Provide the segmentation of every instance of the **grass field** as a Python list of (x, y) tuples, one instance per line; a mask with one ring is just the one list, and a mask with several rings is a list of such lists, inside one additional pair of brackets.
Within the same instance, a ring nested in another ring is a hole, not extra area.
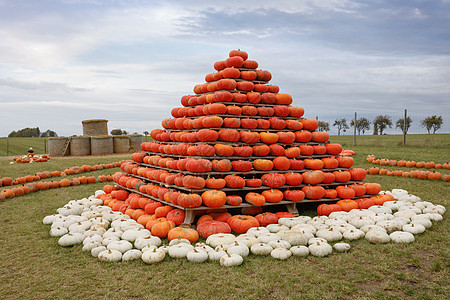
[[(414, 299), (447, 299), (449, 294), (450, 248), (448, 212), (442, 222), (434, 223), (432, 228), (417, 236), (415, 243), (404, 245), (395, 244), (371, 245), (365, 240), (351, 242), (352, 248), (350, 252), (342, 254), (335, 253), (325, 258), (308, 257), (304, 258), (291, 258), (285, 261), (276, 261), (269, 257), (248, 257), (240, 267), (226, 269), (214, 263), (195, 264), (187, 261), (167, 258), (162, 263), (150, 266), (138, 261), (127, 263), (102, 263), (81, 251), (81, 246), (66, 248), (58, 247), (57, 240), (48, 235), (49, 226), (42, 224), (42, 218), (71, 200), (90, 195), (104, 184), (93, 184), (45, 191), (0, 202), (0, 265), (3, 271), (0, 275), (0, 295), (5, 299), (30, 298), (83, 298), (212, 299), (244, 298), (249, 299), (345, 299), (361, 298), (402, 299), (407, 297)], [(342, 143), (344, 148), (356, 150), (355, 165), (359, 167), (372, 167), (364, 160), (368, 154), (395, 159), (433, 160), (441, 163), (449, 160), (450, 135), (429, 136), (434, 140), (428, 140), (421, 134), (413, 146), (401, 147), (393, 136), (360, 137), (358, 146), (352, 146), (353, 138), (349, 136), (332, 137), (331, 141)], [(366, 181), (381, 183), (384, 189), (403, 188), (425, 200), (449, 207), (449, 184), (445, 182), (386, 176), (368, 176)], [(22, 176), (44, 170), (60, 170), (73, 165), (91, 164), (116, 161), (130, 156), (111, 156), (113, 157), (56, 158), (42, 164), (9, 165), (9, 159), (0, 158), (0, 176)], [(298, 204), (303, 214), (315, 215), (315, 207)], [(113, 173), (116, 168), (93, 173)]]

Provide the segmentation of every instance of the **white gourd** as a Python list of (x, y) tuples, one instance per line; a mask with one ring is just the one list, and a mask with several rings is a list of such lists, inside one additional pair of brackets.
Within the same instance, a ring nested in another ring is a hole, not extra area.
[(314, 234), (318, 231), (317, 230), (313, 225), (309, 224), (300, 224), (293, 226), (291, 229), (291, 231), (298, 231), (300, 232), (304, 231), (308, 231)]
[(413, 224), (419, 224), (423, 226), (427, 229), (431, 228), (432, 226), (432, 222), (429, 220), (423, 218), (421, 219), (416, 219), (411, 221), (410, 223)]
[(208, 259), (211, 261), (218, 261), (223, 256), (228, 254), (223, 250), (219, 249), (215, 249), (215, 250), (209, 252), (208, 255)]
[(51, 228), (49, 232), (50, 236), (57, 237), (62, 236), (68, 233), (68, 229), (64, 227), (53, 227), (55, 228)]
[(318, 242), (312, 244), (308, 246), (311, 255), (319, 257), (323, 257), (328, 255), (332, 253), (332, 247), (331, 245), (327, 243), (322, 243)]
[(109, 244), (113, 242), (121, 240), (117, 237), (115, 236), (109, 236), (111, 237), (104, 238), (102, 242), (102, 246), (103, 245), (107, 247), (108, 245)]
[(70, 232), (59, 238), (58, 243), (59, 245), (64, 247), (73, 246), (80, 243), (84, 240), (84, 235), (80, 233), (70, 233)]
[(135, 240), (134, 244), (137, 249), (141, 249), (147, 246), (153, 245), (157, 247), (159, 247), (162, 243), (161, 239), (159, 237), (153, 236), (149, 236), (145, 237), (140, 237)]
[(113, 236), (119, 238), (120, 238), (123, 233), (124, 232), (115, 228), (111, 228), (109, 229), (103, 234), (103, 238), (107, 238)]
[(370, 230), (380, 230), (386, 232), (386, 230), (380, 226), (376, 225), (365, 225), (359, 229), (364, 232), (365, 233), (366, 233)]
[(96, 258), (98, 257), (99, 253), (101, 253), (101, 252), (106, 250), (106, 247), (104, 246), (99, 246), (97, 247), (96, 247), (92, 249), (91, 250), (91, 255)]
[(221, 257), (219, 261), (220, 265), (226, 267), (231, 267), (241, 265), (243, 262), (243, 257), (240, 256), (236, 254), (226, 254)]
[(273, 240), (280, 240), (281, 238), (278, 234), (272, 233), (269, 232), (269, 233), (262, 234), (257, 237), (258, 242), (261, 243), (268, 243)]
[(310, 234), (304, 233), (297, 231), (289, 230), (287, 230), (278, 232), (279, 237), (283, 240), (287, 241), (290, 245), (290, 246), (301, 245), (307, 245), (308, 241), (314, 235)]
[(214, 248), (222, 244), (226, 245), (227, 244), (231, 244), (236, 238), (233, 234), (229, 234), (219, 233), (218, 234), (214, 234), (209, 236), (206, 240), (206, 243), (210, 245), (210, 246)]
[(365, 239), (366, 239), (371, 243), (389, 243), (390, 241), (390, 236), (385, 232), (377, 230), (369, 230), (365, 235)]
[(157, 249), (161, 248), (154, 245), (147, 245), (140, 249), (140, 250), (143, 254), (144, 252), (156, 249)]
[(92, 223), (88, 221), (84, 221), (82, 222), (78, 222), (70, 225), (68, 229), (69, 229), (69, 232), (76, 233), (83, 233), (89, 229), (92, 225)]
[(325, 221), (325, 225), (331, 226), (336, 225), (347, 224), (347, 221), (346, 221), (342, 219), (329, 219)]
[(147, 229), (139, 228), (132, 228), (134, 229), (129, 229), (123, 232), (121, 239), (126, 240), (130, 242), (136, 242), (134, 241), (138, 238), (149, 237), (151, 236), (151, 232)]
[(294, 246), (289, 249), (294, 256), (308, 256), (309, 254), (309, 248), (305, 246), (299, 245), (295, 246)]
[(290, 228), (298, 224), (304, 224), (305, 222), (303, 220), (295, 218), (281, 218), (278, 220), (278, 224), (283, 225), (289, 228)]
[(91, 241), (85, 244), (83, 244), (82, 252), (83, 251), (89, 251), (89, 252), (93, 249), (97, 247), (102, 246), (101, 242), (95, 241)]
[(363, 238), (365, 235), (364, 231), (357, 229), (352, 229), (343, 233), (343, 238), (349, 240), (355, 240)]
[(393, 214), (395, 218), (397, 218), (401, 217), (411, 219), (414, 215), (418, 214), (417, 213), (410, 209), (406, 209), (408, 210), (400, 210), (396, 212)]
[(56, 219), (56, 215), (54, 213), (53, 215), (49, 215), (43, 218), (43, 223), (44, 225), (48, 225), (52, 224), (55, 220)]
[(278, 240), (274, 241), (271, 241), (267, 244), (270, 246), (274, 249), (277, 248), (283, 248), (287, 249), (291, 248), (291, 244), (288, 241), (284, 240)]
[(290, 250), (285, 248), (276, 248), (272, 250), (271, 253), (270, 253), (272, 257), (276, 259), (283, 260), (288, 259), (292, 254)]
[(170, 257), (175, 258), (185, 258), (188, 252), (192, 250), (194, 247), (190, 244), (185, 243), (181, 243), (171, 246), (170, 247), (168, 253)]
[(257, 238), (261, 235), (263, 234), (270, 233), (270, 231), (265, 227), (252, 227), (247, 231), (247, 235), (253, 236), (253, 237)]
[[(287, 230), (290, 228), (286, 226), (281, 224), (270, 224), (265, 227), (272, 233), (276, 233), (282, 230)], [(300, 225), (299, 223), (298, 225)]]
[(437, 213), (427, 213), (427, 215), (429, 215), (431, 221), (441, 221), (443, 220), (443, 216), (441, 214)]
[(393, 232), (389, 235), (392, 241), (398, 243), (410, 243), (414, 241), (414, 236), (412, 233), (401, 231), (397, 231)]
[(340, 242), (342, 243), (337, 243), (333, 245), (333, 248), (338, 252), (346, 252), (350, 250), (351, 246), (347, 243), (344, 243)]
[(158, 246), (158, 250), (160, 250), (167, 254), (170, 248), (171, 247), (167, 245), (163, 245), (159, 247)]
[(107, 231), (103, 228), (96, 228), (95, 225), (92, 225), (90, 229), (84, 232), (84, 235), (87, 236), (94, 234), (97, 235), (103, 236), (103, 234)]
[(368, 217), (365, 217), (361, 216), (359, 217), (353, 218), (349, 220), (349, 224), (353, 225), (354, 226), (358, 229), (365, 225), (374, 225), (375, 223), (375, 221), (374, 221)]
[(411, 224), (407, 224), (402, 227), (402, 231), (408, 232), (414, 234), (418, 234), (422, 233), (426, 231), (426, 229), (422, 224), (416, 223), (417, 224), (412, 223)]
[(389, 234), (395, 231), (401, 230), (401, 229), (403, 225), (398, 223), (393, 220), (388, 220), (384, 221), (381, 221), (375, 224), (378, 226), (386, 230), (387, 233)]
[(269, 245), (264, 243), (259, 243), (252, 245), (250, 249), (253, 255), (269, 255), (273, 249), (274, 248)]
[(195, 246), (194, 249), (201, 250), (206, 252), (209, 253), (209, 252), (214, 250), (213, 248), (208, 245), (201, 245), (199, 246)]
[(381, 205), (376, 205), (369, 207), (368, 210), (372, 211), (372, 212), (380, 214), (382, 213), (389, 214), (393, 214), (392, 209), (387, 206)]
[(242, 234), (242, 235), (237, 236), (236, 241), (237, 241), (244, 244), (248, 247), (250, 247), (254, 244), (258, 243), (258, 240), (254, 237)]
[(327, 243), (327, 240), (322, 238), (318, 238), (319, 237), (315, 238), (312, 238), (308, 240), (308, 245), (310, 245), (316, 243)]
[(111, 262), (117, 262), (121, 261), (122, 257), (122, 253), (120, 251), (116, 250), (104, 250), (98, 254), (98, 258), (100, 261)]
[(107, 247), (108, 250), (116, 250), (121, 252), (122, 254), (129, 250), (130, 250), (134, 247), (133, 246), (129, 241), (123, 240), (118, 240), (120, 241), (115, 241), (108, 244)]
[(163, 259), (164, 261), (165, 255), (166, 255), (164, 251), (153, 249), (154, 250), (147, 251), (142, 253), (141, 258), (145, 264), (155, 264), (161, 262)]
[(323, 229), (317, 231), (316, 236), (324, 239), (328, 241), (328, 242), (332, 242), (337, 241), (342, 239), (342, 235), (339, 231), (330, 229)]
[(347, 231), (350, 230), (356, 230), (356, 227), (350, 224), (346, 223), (347, 224), (334, 225), (330, 226), (330, 229), (332, 229), (336, 231), (338, 231), (342, 234)]
[(140, 250), (134, 249), (130, 249), (132, 250), (129, 250), (123, 254), (122, 255), (122, 261), (127, 261), (139, 259), (142, 257), (142, 252)]
[(172, 246), (177, 244), (184, 243), (191, 244), (191, 242), (189, 240), (177, 237), (179, 238), (175, 239), (174, 239), (169, 242), (169, 246)]
[(249, 249), (247, 245), (239, 242), (237, 241), (235, 241), (228, 247), (227, 252), (229, 254), (237, 254), (243, 257), (245, 257), (249, 255)]
[(103, 239), (102, 236), (94, 234), (92, 234), (84, 238), (83, 243), (84, 246), (86, 243), (93, 242), (97, 242), (102, 243)]
[(189, 261), (197, 263), (201, 263), (205, 262), (208, 258), (208, 254), (207, 252), (202, 250), (198, 250), (194, 248), (187, 253), (186, 257)]

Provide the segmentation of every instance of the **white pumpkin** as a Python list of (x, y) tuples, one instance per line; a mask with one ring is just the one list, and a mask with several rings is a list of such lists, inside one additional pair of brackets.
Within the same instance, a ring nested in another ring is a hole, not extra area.
[(53, 215), (49, 215), (43, 218), (43, 223), (44, 225), (48, 225), (52, 224), (55, 220), (56, 219), (56, 215), (54, 213)]
[(336, 231), (338, 231), (342, 234), (347, 231), (350, 230), (356, 230), (356, 227), (350, 224), (347, 223), (345, 224), (334, 225), (330, 226), (330, 229), (332, 229)]
[(375, 223), (375, 221), (374, 221), (368, 217), (364, 217), (360, 216), (359, 217), (353, 218), (349, 220), (349, 224), (353, 225), (354, 226), (358, 229), (365, 225), (374, 225)]
[(349, 240), (355, 240), (363, 238), (365, 235), (364, 231), (357, 229), (352, 229), (343, 233), (343, 238)]
[[(286, 226), (281, 224), (270, 224), (265, 227), (272, 233), (277, 233), (282, 230), (287, 230), (290, 228)], [(298, 225), (300, 225), (299, 223)]]
[(219, 249), (215, 249), (215, 250), (209, 252), (208, 255), (208, 259), (211, 261), (218, 261), (223, 256), (228, 254), (223, 250)]
[(410, 222), (411, 224), (415, 224), (419, 225), (419, 224), (423, 226), (427, 229), (431, 228), (432, 227), (432, 223), (431, 220), (423, 219), (425, 218), (421, 218), (419, 219), (415, 219)]
[(338, 252), (346, 252), (350, 250), (351, 246), (347, 243), (344, 243), (340, 242), (342, 243), (337, 243), (333, 245), (333, 248)]
[(389, 234), (395, 231), (401, 230), (401, 229), (403, 225), (393, 220), (384, 220), (386, 221), (381, 221), (375, 224), (377, 225), (380, 227), (381, 227), (386, 230), (387, 233)]
[(254, 237), (243, 234), (237, 236), (236, 241), (237, 241), (244, 244), (248, 247), (250, 247), (254, 244), (258, 243), (258, 240)]
[(402, 231), (408, 232), (414, 234), (418, 234), (422, 233), (426, 231), (426, 229), (422, 224), (418, 223), (410, 223), (412, 224), (407, 224), (402, 227)]
[(348, 222), (342, 219), (338, 218), (339, 219), (329, 219), (325, 221), (325, 225), (331, 226), (336, 225), (348, 224), (346, 223)]
[(308, 231), (314, 234), (318, 231), (317, 230), (313, 225), (309, 224), (298, 224), (294, 226), (289, 230), (293, 231), (297, 231), (302, 232)]
[[(162, 246), (158, 247), (158, 250), (160, 250), (167, 254), (170, 248), (170, 246), (166, 245), (160, 245)], [(143, 249), (145, 249), (144, 247)]]
[(324, 243), (317, 242), (312, 244), (308, 246), (311, 255), (319, 257), (323, 257), (328, 255), (332, 253), (332, 246), (326, 242)]
[(126, 240), (130, 242), (136, 242), (134, 241), (138, 238), (149, 237), (151, 236), (151, 232), (147, 229), (141, 228), (134, 228), (124, 231), (121, 237), (121, 239)]
[(214, 249), (208, 245), (204, 244), (206, 245), (195, 246), (194, 249), (201, 250), (206, 252), (209, 253), (210, 251), (214, 251)]
[(142, 252), (139, 250), (135, 249), (131, 249), (122, 254), (122, 260), (123, 262), (140, 259), (142, 255)]
[[(145, 246), (139, 250), (143, 253), (147, 251), (150, 251), (155, 249), (159, 249), (160, 247), (158, 247), (154, 245), (147, 245)], [(167, 253), (168, 251), (169, 250), (165, 251)], [(161, 250), (163, 249), (160, 249), (160, 251)]]
[(290, 245), (290, 246), (299, 245), (307, 245), (308, 240), (314, 236), (310, 233), (303, 233), (299, 231), (287, 230), (283, 231), (278, 232), (279, 237), (280, 236), (281, 240), (287, 241)]
[(442, 215), (444, 215), (446, 211), (446, 208), (444, 206), (440, 205), (432, 205), (430, 206), (429, 206), (423, 210), (423, 213), (436, 213)]
[(380, 230), (386, 232), (386, 230), (380, 226), (376, 225), (365, 225), (359, 229), (364, 232), (365, 233), (366, 233), (370, 230)]
[(241, 256), (241, 257), (245, 257), (249, 255), (249, 249), (247, 245), (246, 244), (236, 241), (229, 245), (227, 252), (229, 254), (237, 254)]
[(392, 209), (387, 206), (381, 205), (383, 206), (377, 205), (375, 205), (370, 207), (367, 209), (375, 213), (382, 214), (382, 213), (389, 214), (393, 214)]
[(85, 244), (83, 242), (83, 246), (82, 251), (89, 251), (89, 252), (93, 249), (97, 247), (102, 246), (101, 242), (95, 241), (91, 241)]
[(153, 236), (148, 236), (144, 237), (140, 237), (135, 240), (134, 244), (137, 249), (141, 249), (147, 246), (153, 245), (157, 247), (159, 247), (162, 243), (161, 239), (159, 237)]
[(50, 236), (57, 237), (62, 236), (68, 233), (68, 229), (64, 227), (58, 227), (51, 228), (49, 232)]
[(278, 224), (283, 225), (290, 228), (298, 224), (304, 224), (305, 222), (303, 220), (295, 218), (281, 218), (278, 220)]
[(267, 244), (263, 243), (259, 243), (252, 245), (250, 249), (253, 255), (266, 255), (270, 254), (273, 249), (273, 247)]
[(194, 247), (190, 244), (185, 243), (181, 243), (171, 246), (170, 247), (168, 253), (170, 257), (175, 258), (185, 258), (188, 252), (194, 249)]
[(130, 250), (134, 247), (133, 246), (129, 241), (123, 240), (118, 240), (120, 241), (115, 241), (108, 244), (107, 247), (108, 250), (117, 250), (121, 252), (121, 253), (125, 253), (125, 252)]
[(184, 243), (191, 244), (191, 242), (189, 240), (177, 237), (179, 238), (175, 239), (174, 239), (169, 242), (169, 246), (172, 246), (177, 244)]
[(243, 257), (240, 256), (236, 254), (226, 254), (221, 257), (219, 261), (220, 265), (226, 267), (231, 267), (241, 265), (243, 262)]
[(96, 228), (95, 225), (92, 225), (90, 229), (84, 232), (84, 234), (86, 237), (93, 234), (103, 236), (103, 234), (107, 231), (103, 228)]
[(443, 220), (443, 216), (441, 214), (437, 213), (427, 213), (427, 215), (429, 215), (431, 221), (441, 221)]
[(409, 232), (400, 231), (396, 231), (394, 232), (393, 232), (389, 235), (392, 241), (398, 243), (410, 243), (414, 241), (414, 236), (413, 234)]
[(186, 257), (189, 261), (197, 263), (201, 263), (205, 262), (208, 258), (208, 254), (207, 252), (202, 250), (198, 250), (194, 248), (187, 253)]
[(83, 243), (84, 246), (85, 244), (94, 241), (92, 242), (97, 242), (102, 243), (103, 239), (102, 236), (94, 234), (92, 234), (84, 238)]
[(410, 209), (406, 209), (408, 210), (400, 210), (396, 212), (393, 214), (395, 218), (397, 218), (401, 217), (411, 219), (414, 215), (418, 214), (416, 212)]
[(327, 240), (322, 238), (312, 238), (308, 240), (308, 245), (309, 245), (316, 243), (327, 243)]
[(281, 260), (289, 259), (288, 258), (293, 255), (292, 254), (290, 250), (285, 248), (276, 248), (272, 250), (270, 254), (273, 258)]
[(154, 250), (147, 251), (142, 253), (141, 258), (145, 264), (155, 264), (161, 262), (163, 259), (164, 261), (165, 255), (166, 255), (164, 251), (153, 249)]
[(291, 244), (288, 241), (284, 240), (278, 240), (274, 241), (271, 241), (267, 244), (270, 246), (274, 249), (277, 248), (283, 248), (287, 249), (291, 248)]
[(81, 222), (78, 222), (70, 225), (68, 229), (69, 229), (69, 232), (76, 233), (83, 233), (89, 229), (92, 225), (93, 224), (89, 221), (85, 221)]
[(309, 254), (309, 248), (305, 246), (299, 245), (295, 246), (294, 246), (289, 249), (294, 256), (308, 256)]
[(280, 240), (281, 238), (278, 234), (272, 233), (266, 233), (258, 236), (257, 239), (259, 243), (268, 243), (273, 240)]
[(96, 247), (92, 249), (91, 250), (91, 255), (96, 258), (98, 257), (99, 253), (103, 252), (103, 251), (107, 250), (105, 246), (100, 246)]
[(341, 240), (343, 236), (342, 235), (339, 231), (331, 229), (323, 229), (317, 231), (316, 236), (324, 239), (328, 241), (328, 242), (332, 242), (336, 241)]
[(365, 235), (365, 239), (366, 239), (371, 243), (389, 243), (390, 241), (390, 237), (387, 232), (376, 230), (369, 230)]
[(115, 228), (111, 228), (109, 229), (103, 234), (103, 238), (107, 238), (113, 236), (119, 238), (122, 236), (123, 233), (124, 232)]
[(116, 250), (104, 250), (98, 254), (98, 258), (100, 261), (111, 262), (117, 262), (121, 261), (122, 257), (122, 253), (120, 251)]
[(249, 235), (258, 238), (260, 235), (270, 233), (269, 229), (268, 229), (265, 227), (252, 227), (247, 231), (247, 235)]
[(80, 243), (84, 240), (84, 235), (80, 233), (71, 233), (69, 232), (61, 237), (58, 241), (58, 243), (59, 245), (64, 247), (73, 246)]
[(222, 245), (231, 244), (234, 240), (235, 242), (236, 237), (232, 234), (218, 233), (219, 234), (214, 234), (209, 236), (206, 240), (206, 243), (213, 247), (214, 248), (218, 246), (219, 245), (224, 244)]
[(104, 238), (102, 242), (103, 245), (107, 247), (108, 245), (109, 244), (113, 242), (121, 240), (118, 237), (114, 236), (109, 236), (111, 237)]

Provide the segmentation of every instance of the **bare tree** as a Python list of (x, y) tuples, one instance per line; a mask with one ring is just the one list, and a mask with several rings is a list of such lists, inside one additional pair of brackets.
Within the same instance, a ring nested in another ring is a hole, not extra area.
[(334, 123), (333, 122), (333, 126), (336, 126), (338, 130), (338, 135), (340, 135), (342, 129), (344, 133), (349, 127), (347, 123), (345, 118), (340, 118), (342, 119), (336, 119)]

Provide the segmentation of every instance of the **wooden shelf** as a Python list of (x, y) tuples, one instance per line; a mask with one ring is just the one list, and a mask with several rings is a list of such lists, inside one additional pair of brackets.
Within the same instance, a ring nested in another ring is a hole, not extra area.
[[(277, 157), (279, 156), (266, 155), (268, 156), (233, 156), (235, 155), (229, 156), (220, 156), (216, 155), (208, 156), (190, 156), (170, 154), (150, 152), (151, 151), (142, 151), (150, 155), (158, 155), (162, 157), (181, 158), (215, 159), (219, 159), (240, 160), (244, 160), (267, 159), (273, 159)], [(316, 155), (304, 156), (300, 155), (292, 159), (316, 159), (332, 157), (332, 155), (325, 154), (323, 155)]]

